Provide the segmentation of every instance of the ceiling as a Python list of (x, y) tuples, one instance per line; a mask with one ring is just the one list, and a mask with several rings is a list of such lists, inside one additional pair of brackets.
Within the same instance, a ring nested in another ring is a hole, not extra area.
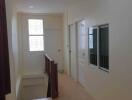
[(76, 2), (80, 0), (16, 0), (16, 8), (18, 12), (22, 12), (37, 13), (61, 13), (65, 10), (64, 9)]

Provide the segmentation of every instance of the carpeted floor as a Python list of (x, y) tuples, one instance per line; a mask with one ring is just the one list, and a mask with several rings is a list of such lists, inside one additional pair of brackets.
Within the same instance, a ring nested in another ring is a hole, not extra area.
[(74, 81), (64, 74), (59, 74), (59, 98), (55, 99), (56, 100), (94, 100), (86, 91), (82, 86), (75, 82)]

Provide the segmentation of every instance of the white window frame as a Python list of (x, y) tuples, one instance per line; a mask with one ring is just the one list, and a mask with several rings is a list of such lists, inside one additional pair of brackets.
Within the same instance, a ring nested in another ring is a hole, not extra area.
[[(41, 52), (45, 50), (44, 39), (44, 20), (39, 18), (29, 18), (28, 21), (28, 35), (29, 47), (28, 45), (29, 49), (29, 52)], [(35, 35), (30, 35), (29, 32), (29, 20), (42, 20), (43, 22), (43, 34), (41, 35), (33, 34)], [(38, 50), (34, 51), (30, 50), (30, 36), (42, 36), (43, 38), (43, 50)]]
[[(99, 35), (99, 26), (101, 25), (99, 25), (91, 27), (87, 30), (89, 30), (88, 35), (88, 45), (89, 59), (89, 64), (94, 67), (97, 67), (102, 70), (106, 72), (110, 72), (110, 68), (108, 69), (106, 69), (102, 67), (101, 68), (99, 64), (100, 60), (99, 55), (100, 55), (99, 50), (99, 45), (100, 41), (99, 38), (100, 40)], [(93, 29), (97, 29), (97, 66), (93, 64), (90, 63), (90, 51), (89, 44), (90, 46), (89, 41), (89, 37), (90, 33), (89, 35), (90, 29), (90, 28)], [(108, 27), (106, 23), (106, 26), (101, 26), (104, 27)], [(105, 24), (104, 23), (104, 25), (105, 25)], [(109, 34), (108, 33), (108, 35), (109, 35)], [(109, 40), (108, 39), (108, 41), (109, 41)]]

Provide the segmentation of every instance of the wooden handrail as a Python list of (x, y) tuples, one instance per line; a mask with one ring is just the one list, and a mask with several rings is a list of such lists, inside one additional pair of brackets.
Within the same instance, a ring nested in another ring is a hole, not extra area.
[(48, 86), (47, 97), (57, 98), (58, 96), (58, 76), (57, 65), (53, 59), (46, 54), (45, 57), (45, 71), (48, 75), (49, 79), (48, 80)]
[(53, 59), (47, 54), (45, 54), (45, 57), (49, 59), (51, 61), (53, 61)]

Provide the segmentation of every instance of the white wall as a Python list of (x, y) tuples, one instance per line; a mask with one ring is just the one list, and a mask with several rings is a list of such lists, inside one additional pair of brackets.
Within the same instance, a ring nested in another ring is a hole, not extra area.
[(18, 75), (17, 74), (19, 74), (18, 70), (19, 72), (19, 61), (18, 48), (18, 40), (17, 27), (17, 17), (15, 12), (14, 11), (12, 22), (12, 44), (13, 54), (15, 67), (16, 73), (16, 77), (16, 79)]
[[(86, 19), (88, 27), (101, 24), (109, 23), (110, 29), (109, 38), (111, 39), (109, 40), (110, 44), (109, 46), (110, 52), (109, 50), (110, 56), (110, 73), (107, 73), (95, 67), (89, 66), (91, 65), (86, 65), (83, 70), (85, 70), (84, 75), (85, 83), (84, 81), (83, 85), (87, 90), (95, 99), (96, 100), (132, 100), (132, 94), (131, 96), (132, 90), (132, 66), (131, 68), (132, 55), (131, 50), (132, 52), (132, 44), (131, 46), (132, 40), (132, 33), (131, 35), (132, 30), (131, 25), (132, 27), (132, 11), (131, 13), (132, 5), (132, 1), (130, 0), (83, 0), (79, 3), (74, 5), (68, 9), (68, 12), (65, 17), (69, 19), (64, 21), (67, 22), (68, 20), (68, 24), (71, 24), (82, 19)], [(68, 34), (69, 33), (65, 32), (65, 65), (68, 72), (68, 59), (67, 55), (68, 51), (67, 46), (68, 40), (67, 36)], [(64, 24), (67, 25), (67, 23)]]
[[(59, 65), (59, 70), (63, 70), (63, 26), (63, 22), (62, 18), (63, 18), (61, 14), (34, 14), (18, 13), (18, 19), (19, 39), (19, 53), (21, 57), (20, 60), (21, 69), (23, 74), (39, 74), (43, 73), (44, 69), (44, 53), (46, 52), (47, 53), (55, 60), (56, 60), (56, 62), (60, 61), (61, 63), (60, 67)], [(28, 33), (28, 19), (33, 19), (35, 18), (39, 18), (44, 20), (44, 25), (45, 41), (45, 52), (35, 52), (30, 52), (29, 50)], [(57, 49), (61, 49), (61, 50), (60, 54), (57, 53)]]
[(15, 0), (6, 0), (6, 9), (7, 19), (8, 35), (9, 49), (10, 61), (10, 65), (11, 81), (11, 94), (7, 95), (7, 100), (15, 100), (17, 96), (17, 91), (18, 93), (20, 83), (19, 81), (21, 80), (20, 77), (21, 76), (20, 71), (19, 61), (19, 57), (18, 50), (19, 52), (18, 43), (18, 39), (17, 24), (17, 20), (16, 9), (14, 8)]
[(19, 51), (19, 47), (18, 42), (19, 44), (18, 37), (18, 32), (17, 27), (18, 29), (17, 24), (17, 14), (14, 8), (13, 12), (12, 25), (12, 44), (13, 54), (14, 62), (15, 72), (16, 84), (15, 82), (16, 88), (16, 98), (18, 96), (20, 91), (21, 77), (22, 77), (20, 65), (20, 58)]
[(16, 95), (15, 90), (16, 91), (15, 89), (16, 79), (15, 74), (16, 76), (15, 72), (15, 68), (14, 57), (13, 53), (12, 40), (12, 26), (13, 12), (13, 1), (11, 0), (6, 0), (6, 8), (7, 22), (8, 32), (8, 36), (9, 50), (10, 63), (10, 67), (11, 81), (11, 94), (10, 94), (6, 96), (6, 100), (15, 100), (15, 96), (16, 98), (15, 93)]

